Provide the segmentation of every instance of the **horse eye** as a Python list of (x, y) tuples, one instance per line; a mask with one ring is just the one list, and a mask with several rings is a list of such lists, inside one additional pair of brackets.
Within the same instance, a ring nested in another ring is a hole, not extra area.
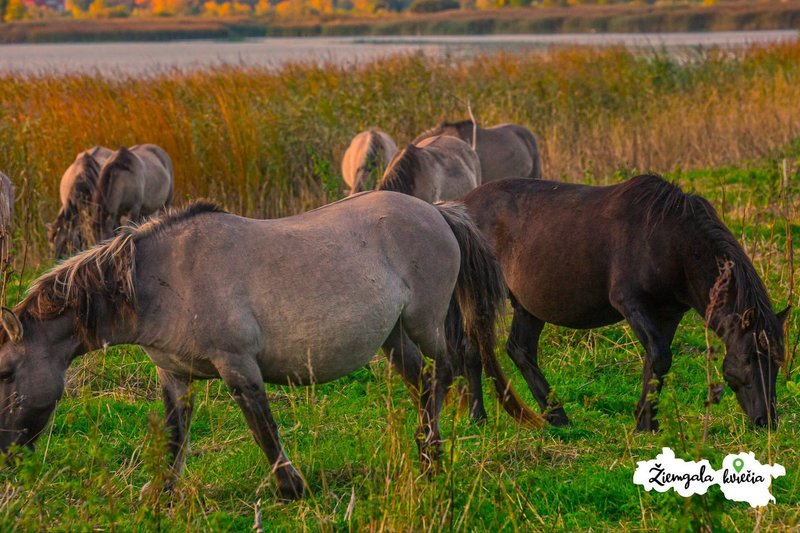
[(14, 379), (14, 375), (13, 371), (9, 370), (10, 371), (0, 372), (0, 383), (9, 383), (13, 381)]

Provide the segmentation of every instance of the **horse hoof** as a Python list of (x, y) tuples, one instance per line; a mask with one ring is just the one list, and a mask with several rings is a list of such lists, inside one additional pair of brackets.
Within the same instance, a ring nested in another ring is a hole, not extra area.
[(488, 418), (487, 414), (484, 410), (479, 412), (475, 412), (471, 413), (471, 417), (474, 423), (479, 426), (483, 426), (486, 422)]
[(293, 469), (289, 472), (285, 472), (282, 477), (278, 482), (278, 492), (280, 500), (286, 502), (295, 501), (303, 498), (305, 492), (306, 486), (305, 482), (297, 471)]
[(648, 432), (655, 433), (659, 431), (659, 424), (657, 420), (652, 420), (648, 421), (640, 420), (636, 427), (636, 431), (640, 433), (646, 433)]
[(559, 407), (547, 411), (544, 416), (545, 420), (551, 425), (555, 427), (564, 427), (569, 425), (569, 419), (566, 414), (563, 408)]

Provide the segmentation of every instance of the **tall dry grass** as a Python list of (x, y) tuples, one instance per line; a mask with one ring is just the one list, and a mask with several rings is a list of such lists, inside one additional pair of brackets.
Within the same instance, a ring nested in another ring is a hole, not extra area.
[(94, 75), (0, 77), (0, 167), (17, 182), (21, 206), (17, 211), (31, 262), (47, 258), (42, 224), (56, 214), (59, 177), (80, 150), (99, 143), (113, 148), (148, 141), (164, 146), (175, 162), (178, 201), (195, 196), (212, 197), (236, 212), (257, 217), (282, 216), (315, 207), (340, 196), (343, 188), (338, 172), (341, 155), (354, 133), (371, 126), (381, 126), (402, 145), (442, 118), (457, 119), (466, 117), (465, 101), (470, 100), (480, 123), (516, 122), (527, 125), (539, 136), (547, 179), (604, 181), (617, 172), (636, 170), (666, 171), (733, 164), (773, 154), (800, 135), (800, 42), (738, 51), (707, 51), (673, 56), (663, 53), (636, 54), (624, 49), (557, 49), (541, 53), (488, 55), (469, 59), (431, 59), (416, 55), (391, 58), (360, 66), (289, 65), (275, 70), (231, 67), (187, 73), (178, 71), (131, 77), (105, 72)]

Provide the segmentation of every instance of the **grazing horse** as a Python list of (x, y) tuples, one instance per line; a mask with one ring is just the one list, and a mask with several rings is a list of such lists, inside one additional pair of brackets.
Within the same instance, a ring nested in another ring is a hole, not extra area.
[(466, 143), (453, 137), (437, 136), (423, 140), (417, 145), (410, 145), (395, 155), (376, 189), (401, 192), (421, 199), (431, 203), (461, 198), (481, 183), (481, 170), (479, 160), (474, 150)]
[(173, 167), (170, 157), (162, 148), (152, 144), (134, 145), (130, 149), (123, 147), (113, 153), (102, 167), (93, 199), (95, 206), (93, 221), (93, 230), (97, 242), (114, 236), (114, 231), (121, 225), (121, 217), (126, 214), (129, 221), (134, 222), (171, 204), (174, 186)]
[(542, 179), (541, 158), (536, 138), (532, 132), (523, 126), (512, 124), (502, 124), (488, 128), (480, 128), (469, 119), (455, 123), (443, 122), (419, 135), (412, 143), (417, 144), (424, 139), (437, 135), (456, 137), (472, 145), (475, 138), (474, 148), (480, 160), (482, 175), (482, 183), (513, 177), (528, 177), (536, 179)]
[(774, 314), (766, 288), (744, 251), (705, 198), (685, 193), (656, 175), (641, 175), (617, 185), (599, 187), (516, 178), (490, 183), (471, 192), (464, 200), (477, 225), (492, 244), (500, 262), (515, 314), (506, 348), (550, 422), (559, 426), (569, 422), (563, 408), (549, 398), (550, 388), (538, 365), (538, 340), (545, 322), (576, 329), (594, 328), (626, 320), (646, 350), (641, 397), (636, 410), (638, 430), (656, 430), (658, 426), (650, 394), (658, 392), (672, 362), (671, 344), (678, 324), (689, 309), (697, 311), (727, 346), (722, 372), (743, 410), (758, 427), (776, 423), (775, 404), (776, 377), (784, 354), (783, 324), (790, 309)]
[(345, 152), (342, 163), (342, 174), (345, 182), (350, 188), (350, 195), (366, 190), (373, 189), (379, 178), (391, 161), (392, 157), (397, 153), (398, 149), (395, 143), (389, 135), (378, 129), (371, 129), (356, 135)]
[[(13, 311), (3, 308), (0, 353), (0, 450), (13, 444), (28, 445), (41, 433), (64, 390), (65, 371), (75, 356), (109, 345), (140, 344), (157, 366), (163, 390), (174, 481), (183, 463), (192, 408), (190, 382), (221, 377), (242, 409), (253, 436), (272, 464), (281, 498), (301, 498), (306, 484), (285, 455), (262, 383), (306, 385), (334, 380), (366, 365), (381, 346), (419, 400), (420, 425), (418, 439), (424, 469), (437, 460), (439, 445), (438, 416), (445, 393), (459, 364), (455, 347), (464, 339), (479, 346), (486, 372), (494, 377), (502, 405), (517, 419), (536, 423), (541, 419), (512, 394), (494, 355), (494, 321), (505, 294), (500, 269), (490, 249), (462, 206), (434, 206), (401, 194), (370, 191), (298, 216), (272, 220), (252, 220), (219, 211), (213, 204), (197, 203), (182, 212), (173, 212), (137, 227), (126, 227), (113, 239), (70, 258), (34, 282), (24, 300)], [(455, 307), (466, 319), (454, 328), (450, 318)]]
[[(60, 259), (70, 254), (84, 249), (92, 244), (90, 222), (92, 200), (97, 184), (100, 168), (113, 153), (110, 149), (100, 146), (96, 146), (79, 154), (62, 176), (59, 189), (60, 195), (61, 207), (54, 222), (47, 224), (48, 241), (56, 259)], [(84, 215), (87, 228), (82, 222)]]

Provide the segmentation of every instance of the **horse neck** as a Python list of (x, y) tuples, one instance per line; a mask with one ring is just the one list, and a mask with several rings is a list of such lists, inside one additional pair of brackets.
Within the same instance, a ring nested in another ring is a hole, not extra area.
[(40, 338), (47, 342), (47, 352), (49, 356), (63, 359), (67, 367), (76, 357), (89, 351), (75, 326), (76, 322), (76, 313), (72, 310), (68, 310), (56, 317), (44, 320), (38, 320), (29, 315), (22, 312), (20, 318), (23, 325), (23, 340), (37, 342)]
[[(687, 275), (695, 278), (688, 283), (692, 294), (692, 305), (704, 319), (706, 323), (720, 338), (725, 339), (730, 317), (740, 316), (750, 307), (759, 307), (757, 302), (767, 300), (766, 289), (760, 281), (756, 282), (759, 278), (752, 264), (731, 234), (729, 238), (714, 243), (703, 267)], [(751, 297), (747, 298), (748, 293)]]
[[(453, 129), (458, 133), (457, 137), (461, 138), (465, 142), (471, 146), (472, 146), (473, 142), (473, 131), (476, 137), (479, 133), (479, 129), (476, 124), (469, 122), (459, 123), (459, 125)], [(445, 129), (445, 134), (447, 134)]]

